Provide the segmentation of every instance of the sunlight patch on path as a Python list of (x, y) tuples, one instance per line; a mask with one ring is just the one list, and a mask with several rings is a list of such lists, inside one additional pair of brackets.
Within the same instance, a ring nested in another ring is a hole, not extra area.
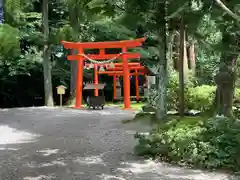
[(41, 168), (55, 166), (59, 166), (64, 167), (68, 165), (60, 160), (55, 160), (50, 162), (38, 164), (35, 162), (31, 162), (24, 165), (31, 168)]
[(5, 148), (1, 147), (0, 150), (1, 151), (16, 151), (20, 149), (14, 148)]
[(0, 126), (0, 145), (9, 144), (17, 144), (24, 143), (35, 142), (37, 137), (41, 136), (39, 135), (38, 135), (24, 131), (21, 131), (10, 127), (5, 125), (1, 125), (3, 126)]
[(10, 110), (9, 109), (3, 108), (4, 109), (0, 109), (1, 112), (5, 112)]
[(104, 165), (104, 166), (106, 165), (103, 160), (100, 156), (92, 156), (88, 157), (79, 157), (75, 160), (74, 161), (75, 163), (82, 164), (87, 164), (91, 165), (95, 164)]
[(118, 168), (117, 171), (126, 172), (130, 172), (134, 174), (144, 173), (148, 172), (152, 172), (156, 170), (157, 168), (157, 164), (153, 161), (148, 160), (143, 163), (134, 163), (124, 162), (120, 164), (125, 166), (127, 167), (122, 168)]
[(127, 180), (125, 178), (117, 176), (110, 175), (104, 174), (97, 176), (103, 180)]
[(49, 156), (53, 154), (57, 154), (59, 151), (59, 149), (43, 149), (45, 150), (40, 150), (36, 152), (43, 154), (41, 155), (45, 156)]
[(36, 177), (24, 177), (23, 180), (50, 180), (56, 177), (52, 175), (45, 176), (47, 175), (40, 175)]
[(228, 179), (227, 175), (219, 173), (217, 174), (208, 172), (204, 172), (200, 170), (195, 170), (184, 168), (172, 166), (167, 165), (169, 164), (161, 163), (157, 163), (151, 160), (147, 160), (143, 162), (145, 163), (139, 163), (133, 162), (135, 163), (125, 162), (120, 164), (125, 167), (121, 168), (117, 168), (116, 172), (117, 171), (125, 174), (128, 173), (139, 175), (146, 173), (151, 173), (158, 174), (160, 177), (163, 176), (170, 178), (178, 179), (195, 180), (226, 180)]

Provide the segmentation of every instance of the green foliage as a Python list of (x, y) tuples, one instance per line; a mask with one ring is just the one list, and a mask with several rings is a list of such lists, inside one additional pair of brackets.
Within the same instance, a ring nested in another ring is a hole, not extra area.
[[(202, 112), (207, 112), (211, 111), (213, 104), (215, 98), (216, 86), (205, 85), (195, 86), (187, 84), (186, 83), (185, 92), (185, 109), (188, 110), (198, 110)], [(169, 110), (177, 110), (178, 108), (178, 102), (179, 102), (178, 98), (178, 94), (179, 86), (176, 79), (173, 78), (178, 78), (174, 76), (170, 78), (168, 89), (168, 104)], [(240, 93), (240, 89), (236, 87), (235, 92), (234, 100), (238, 102), (239, 101)], [(238, 103), (235, 105), (238, 106)]]
[[(187, 81), (185, 85), (185, 106), (186, 110), (198, 110), (202, 112), (207, 112), (211, 110), (213, 105), (214, 99), (215, 98), (216, 86), (204, 85), (200, 85), (194, 86), (194, 80), (195, 79), (190, 76), (190, 81)], [(178, 96), (179, 87), (178, 78), (178, 74), (176, 73), (171, 73), (171, 76), (169, 77), (168, 92), (168, 96), (167, 94), (168, 100), (168, 109), (171, 110), (178, 110), (178, 101), (179, 103)], [(239, 88), (235, 88), (235, 93), (234, 98), (236, 102), (235, 105), (238, 106), (240, 97), (240, 90)]]
[(20, 47), (19, 41), (20, 37), (19, 34), (19, 30), (10, 26), (6, 24), (2, 24), (1, 26), (0, 24), (0, 53), (2, 57), (8, 57), (10, 54), (13, 57), (17, 55), (19, 55)]
[(235, 88), (235, 97), (238, 98), (240, 97), (240, 88)]
[[(184, 91), (185, 91), (185, 109), (188, 110), (198, 110), (202, 112), (205, 112), (211, 110), (212, 106), (215, 96), (215, 92), (216, 88), (215, 86), (205, 85), (195, 86), (195, 78), (189, 73), (188, 79), (186, 79)], [(178, 110), (179, 106), (179, 80), (178, 73), (173, 71), (169, 77), (167, 93), (167, 100), (168, 110)], [(156, 107), (156, 103), (157, 99), (156, 90), (155, 91), (153, 90), (150, 97), (151, 103), (152, 106), (153, 104), (153, 107)]]
[(63, 40), (68, 41), (72, 41), (76, 40), (75, 36), (74, 35), (74, 31), (72, 27), (69, 25), (67, 24), (58, 29), (55, 29), (54, 32), (52, 32), (50, 33), (54, 35), (51, 38), (50, 36), (50, 41), (54, 44), (59, 44), (59, 42)]
[[(202, 112), (206, 112), (212, 109), (212, 107), (214, 100), (215, 96), (216, 86), (206, 85), (196, 85), (196, 78), (190, 74), (189, 73), (188, 79), (186, 79), (184, 92), (185, 90), (185, 109), (188, 110), (198, 110)], [(168, 110), (178, 110), (179, 96), (178, 91), (179, 93), (179, 82), (178, 73), (176, 72), (171, 72), (169, 78), (167, 96)], [(240, 89), (236, 87), (235, 92), (235, 97), (234, 95), (235, 100), (239, 101), (240, 93)]]
[(205, 112), (211, 110), (213, 102), (214, 102), (216, 87), (214, 86), (204, 85), (199, 86), (190, 88), (189, 89), (187, 96), (186, 94), (187, 98), (187, 108), (190, 109), (198, 110), (202, 112)]
[(34, 46), (38, 47), (43, 45), (43, 35), (41, 31), (42, 24), (41, 26), (42, 21), (42, 17), (41, 13), (33, 12), (25, 12), (27, 13), (21, 12), (20, 15), (21, 22), (18, 22), (18, 27), (20, 35), (21, 40), (30, 44), (33, 46)]
[[(172, 71), (169, 77), (167, 89), (167, 97), (168, 109), (172, 109), (177, 110), (179, 106), (178, 107), (179, 99), (179, 79), (178, 72)], [(184, 87), (185, 95), (185, 102), (188, 102), (188, 100), (187, 96), (189, 92), (189, 88), (193, 88), (194, 86), (194, 80), (195, 82), (194, 75), (193, 77), (190, 73), (187, 80), (186, 78), (185, 85), (185, 89)]]
[(117, 22), (113, 22), (111, 19), (105, 18), (107, 19), (103, 19), (100, 21), (96, 21), (94, 24), (95, 29), (95, 33), (100, 41), (107, 40), (111, 40), (115, 39), (116, 40), (129, 39), (137, 35), (132, 31), (128, 29), (124, 26), (116, 23)]
[(135, 148), (137, 154), (151, 156), (157, 158), (161, 157), (163, 159), (181, 164), (183, 163), (205, 168), (227, 168), (236, 170), (240, 168), (240, 161), (239, 157), (240, 149), (240, 143), (239, 139), (240, 133), (240, 122), (231, 119), (223, 118), (212, 118), (207, 120), (197, 117), (192, 117), (194, 118), (174, 119), (162, 124), (151, 132), (149, 136), (138, 135), (135, 137), (139, 139), (139, 144)]
[(204, 15), (200, 22), (198, 26), (197, 32), (194, 34), (197, 42), (197, 46), (196, 48), (198, 49), (196, 53), (197, 59), (197, 66), (196, 73), (198, 80), (200, 84), (213, 84), (215, 83), (213, 78), (216, 71), (218, 67), (218, 65), (220, 61), (221, 51), (218, 46), (221, 43), (222, 35), (215, 21), (212, 19), (211, 14), (208, 14)]

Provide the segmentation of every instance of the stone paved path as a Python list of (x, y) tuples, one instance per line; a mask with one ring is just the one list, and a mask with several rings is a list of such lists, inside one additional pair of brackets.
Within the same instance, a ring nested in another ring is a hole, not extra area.
[(111, 108), (101, 111), (80, 110), (53, 108), (21, 108), (19, 109), (6, 109), (0, 110), (0, 180), (232, 180), (232, 178), (224, 174), (217, 174), (181, 168), (162, 163), (157, 164), (152, 161), (141, 160), (140, 158), (133, 155), (133, 147), (136, 142), (133, 137), (134, 131), (146, 131), (147, 127), (143, 127), (132, 124), (122, 124), (120, 120), (132, 118), (133, 113), (125, 112), (115, 108)]

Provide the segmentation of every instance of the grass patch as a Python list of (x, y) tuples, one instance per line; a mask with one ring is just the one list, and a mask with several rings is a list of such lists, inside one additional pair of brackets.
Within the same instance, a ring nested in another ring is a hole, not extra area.
[[(131, 106), (132, 109), (137, 110), (142, 110), (142, 107), (146, 104), (144, 103), (132, 103)], [(124, 106), (125, 105), (121, 105), (122, 109)]]
[[(142, 108), (145, 104), (146, 103), (138, 102), (140, 103), (136, 102), (131, 102), (131, 107), (133, 110), (137, 110), (138, 111), (142, 110)], [(120, 108), (124, 108), (124, 104), (122, 103), (107, 103), (107, 106), (119, 106)]]

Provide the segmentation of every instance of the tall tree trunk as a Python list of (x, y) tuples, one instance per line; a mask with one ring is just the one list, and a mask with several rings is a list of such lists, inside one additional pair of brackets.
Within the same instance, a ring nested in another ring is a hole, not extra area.
[[(219, 72), (215, 77), (215, 79), (217, 86), (215, 98), (215, 103), (214, 103), (216, 111), (216, 114), (221, 115), (223, 115), (227, 117), (233, 117), (232, 107), (233, 105), (234, 91), (235, 87), (236, 75), (236, 71), (231, 69), (233, 69), (233, 68), (224, 63), (222, 63), (222, 67), (220, 67)], [(235, 61), (234, 57), (231, 57), (231, 61)]]
[(0, 0), (0, 23), (1, 25), (4, 21), (4, 9), (3, 6), (4, 8), (3, 4), (3, 0)]
[(183, 17), (181, 18), (180, 29), (180, 49), (179, 66), (179, 111), (180, 117), (183, 117), (184, 115), (184, 76), (186, 72), (185, 69), (187, 67), (183, 67), (186, 66), (185, 57), (185, 47), (186, 49), (185, 42), (185, 27)]
[(169, 58), (168, 64), (169, 66), (168, 67), (172, 69), (173, 69), (177, 66), (175, 66), (174, 57), (173, 52), (174, 54), (174, 42), (175, 36), (174, 32), (170, 33), (169, 32), (169, 36), (168, 49), (168, 60)]
[[(216, 96), (215, 100), (216, 100), (215, 104), (217, 108), (216, 110), (217, 114), (220, 114), (229, 117), (233, 117), (233, 113), (232, 111), (234, 95), (236, 78), (237, 75), (236, 70), (237, 59), (239, 52), (239, 45), (238, 41), (240, 37), (237, 33), (235, 34), (229, 32), (235, 32), (238, 28), (238, 24), (240, 20), (240, 17), (233, 13), (230, 9), (234, 9), (233, 5), (235, 5), (229, 1), (224, 2), (228, 3), (226, 7), (220, 0), (215, 0), (217, 3), (228, 15), (222, 16), (226, 23), (227, 22), (231, 22), (233, 17), (234, 19), (238, 21), (238, 23), (232, 24), (226, 24), (222, 27), (221, 32), (222, 30), (222, 47), (223, 47), (221, 59), (221, 65), (219, 69), (219, 73), (215, 76), (215, 80), (217, 85)], [(229, 9), (227, 7), (228, 5)], [(228, 31), (225, 30), (228, 29)]]
[(234, 51), (234, 47), (238, 48), (237, 39), (238, 39), (235, 35), (231, 34), (228, 32), (224, 31), (223, 33), (223, 37), (222, 42), (224, 48), (224, 52), (222, 52), (221, 62), (221, 66), (218, 73), (215, 77), (215, 79), (217, 86), (215, 102), (216, 113), (222, 115), (229, 117), (232, 117), (233, 115), (232, 109), (233, 103), (234, 94), (236, 78), (236, 67), (237, 57), (236, 53), (230, 53), (236, 51), (236, 48)]
[[(71, 71), (70, 80), (70, 96), (67, 102), (67, 106), (68, 105), (72, 106), (75, 105), (76, 101), (76, 88), (77, 72), (77, 62), (76, 60), (72, 61), (74, 60), (70, 61), (70, 73)], [(75, 52), (73, 49), (71, 53), (74, 54), (75, 54)]]
[(70, 64), (71, 66), (71, 81), (70, 84), (71, 82), (70, 86), (71, 84), (70, 89), (71, 95), (75, 94), (76, 90), (76, 84), (77, 76), (76, 78), (77, 74), (77, 61), (76, 60), (74, 61), (69, 62), (72, 64)]
[(159, 60), (158, 67), (157, 84), (158, 99), (156, 111), (156, 116), (158, 120), (161, 120), (165, 118), (167, 114), (167, 77), (167, 59), (164, 53), (163, 52), (162, 48), (164, 48), (164, 43), (160, 43), (162, 44), (162, 46), (158, 48), (160, 48), (160, 55), (161, 55)]
[(159, 53), (160, 55), (158, 63), (157, 79), (156, 84), (157, 84), (158, 100), (156, 110), (156, 118), (159, 120), (163, 120), (167, 115), (167, 67), (167, 19), (166, 21), (167, 13), (167, 0), (165, 0), (164, 4), (159, 8), (159, 15), (158, 13), (159, 21), (159, 27), (158, 31), (159, 45)]
[[(186, 25), (182, 24), (183, 28), (182, 31), (183, 31), (181, 36), (181, 32), (180, 33), (180, 41), (184, 41), (182, 42), (180, 42), (180, 53), (181, 55), (181, 50), (182, 46), (181, 48), (181, 43), (183, 43), (183, 65), (184, 75), (187, 79), (188, 73), (188, 63), (187, 48), (187, 34), (186, 30), (184, 26)], [(183, 19), (181, 23), (185, 23), (183, 21)], [(181, 38), (182, 35), (182, 40)], [(179, 30), (181, 31), (181, 29)]]
[(53, 97), (52, 86), (51, 67), (51, 62), (50, 57), (51, 53), (49, 45), (49, 29), (48, 10), (48, 0), (43, 0), (42, 7), (42, 20), (43, 26), (44, 40), (43, 59), (44, 80), (44, 84), (45, 100), (45, 105), (48, 106), (54, 106)]
[[(189, 68), (188, 67), (188, 61), (187, 44), (187, 34), (185, 30), (186, 29), (184, 29), (182, 37), (183, 39), (183, 63), (184, 76), (187, 77)], [(179, 65), (181, 50), (181, 33), (180, 31), (182, 30), (179, 30), (179, 32), (176, 36), (176, 40), (175, 40), (176, 45), (175, 49), (177, 56), (175, 58), (174, 62), (174, 66), (175, 70), (179, 71), (180, 68)]]
[[(70, 81), (70, 96), (67, 103), (69, 105), (75, 105), (76, 99), (76, 88), (77, 70), (77, 62), (75, 59), (74, 61), (70, 61), (70, 70), (71, 74)], [(73, 13), (70, 16), (70, 22), (71, 26), (73, 29), (75, 38), (73, 39), (78, 40), (79, 28), (79, 17), (78, 13), (79, 9), (78, 9), (79, 7), (77, 6), (78, 2), (76, 0), (75, 3), (74, 8), (69, 6), (73, 6), (69, 4), (68, 6), (69, 12)], [(70, 53), (75, 54), (76, 52), (74, 50)]]
[(177, 72), (179, 69), (179, 65), (180, 49), (180, 32), (178, 31), (176, 31), (176, 36), (175, 34), (174, 42), (173, 46), (174, 46), (173, 52), (175, 52), (174, 55), (174, 68)]
[(195, 46), (194, 41), (191, 40), (190, 42), (189, 49), (189, 67), (191, 70), (193, 74), (195, 74), (196, 68), (196, 59), (195, 50)]

